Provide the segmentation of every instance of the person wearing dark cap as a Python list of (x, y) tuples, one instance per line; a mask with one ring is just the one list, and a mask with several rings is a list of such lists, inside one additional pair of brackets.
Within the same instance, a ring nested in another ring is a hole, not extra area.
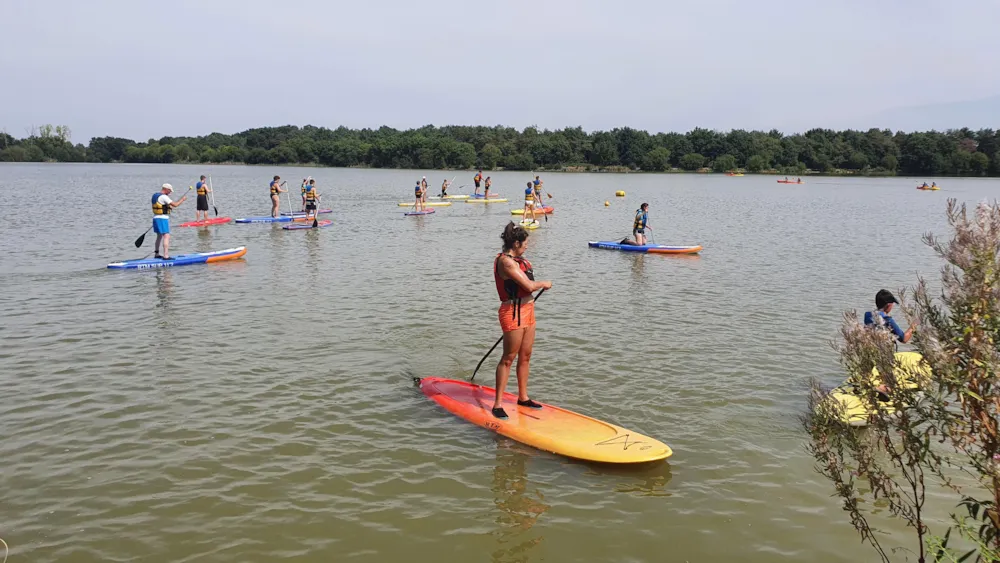
[(894, 305), (899, 303), (892, 293), (885, 289), (882, 289), (877, 292), (875, 299), (877, 310), (866, 312), (864, 318), (864, 324), (892, 332), (899, 342), (904, 343), (908, 343), (912, 336), (913, 328), (912, 326), (904, 332), (890, 315)]

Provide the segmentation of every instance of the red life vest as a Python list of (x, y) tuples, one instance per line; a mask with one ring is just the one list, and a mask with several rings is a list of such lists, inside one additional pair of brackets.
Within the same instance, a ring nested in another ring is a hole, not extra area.
[[(499, 253), (495, 259), (494, 264), (494, 275), (497, 292), (501, 302), (508, 301), (517, 298), (531, 297), (532, 292), (523, 288), (515, 281), (511, 279), (507, 280), (502, 279), (498, 267), (498, 262), (503, 253)], [(531, 264), (528, 260), (518, 257), (511, 257), (518, 265), (522, 272), (524, 272), (528, 279), (534, 281), (533, 269)]]

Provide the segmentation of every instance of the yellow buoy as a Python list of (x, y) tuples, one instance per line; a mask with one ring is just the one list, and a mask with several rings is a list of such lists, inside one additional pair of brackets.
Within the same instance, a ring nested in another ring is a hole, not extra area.
[(605, 201), (604, 205), (607, 206), (611, 205), (610, 204), (609, 201)]
[(616, 191), (615, 194), (618, 197), (623, 197), (626, 195), (625, 192), (626, 191), (620, 190), (618, 191)]

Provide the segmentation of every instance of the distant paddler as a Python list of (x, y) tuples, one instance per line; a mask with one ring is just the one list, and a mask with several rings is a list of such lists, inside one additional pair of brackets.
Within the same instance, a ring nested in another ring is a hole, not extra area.
[[(177, 207), (186, 200), (186, 194), (179, 200), (175, 202), (170, 199), (173, 189), (171, 184), (165, 183), (161, 187), (160, 191), (153, 194), (151, 200), (153, 215), (152, 229), (157, 234), (154, 249), (154, 258), (166, 260), (173, 260), (169, 255), (170, 230), (169, 225), (169, 216), (173, 208)], [(163, 249), (162, 256), (160, 252), (161, 242)]]
[(310, 178), (308, 185), (306, 187), (306, 191), (304, 195), (305, 205), (306, 221), (312, 219), (316, 219), (317, 213), (317, 204), (320, 199), (320, 196), (316, 187), (315, 180)]
[(484, 198), (487, 199), (489, 198), (489, 193), (492, 183), (491, 184), (491, 179), (490, 177), (486, 177), (485, 182), (484, 194)]
[[(532, 223), (537, 222), (534, 209), (535, 205), (535, 192), (533, 183), (530, 181), (526, 183), (524, 206), (522, 223)], [(530, 214), (531, 219), (529, 222), (528, 218)]]
[(636, 212), (633, 224), (633, 236), (635, 239), (637, 245), (641, 246), (646, 245), (645, 229), (648, 229), (652, 230), (652, 228), (648, 223), (648, 213), (649, 203), (642, 203), (640, 207)]
[(503, 355), (496, 369), (496, 393), (492, 411), (493, 417), (506, 420), (508, 416), (502, 406), (502, 398), (514, 360), (518, 362), (516, 372), (518, 391), (518, 407), (541, 409), (542, 405), (530, 399), (527, 389), (531, 358), (536, 328), (533, 292), (550, 289), (553, 284), (549, 281), (535, 281), (531, 263), (523, 257), (527, 247), (528, 231), (510, 221), (500, 236), (503, 242), (502, 251), (494, 260), (494, 280), (501, 304), (497, 315), (503, 332)]
[(474, 191), (475, 196), (478, 196), (481, 183), (483, 177), (482, 174), (482, 170), (478, 170), (477, 174), (473, 178), (475, 188)]
[(302, 180), (301, 189), (302, 202), (301, 211), (305, 213), (306, 199), (306, 194), (308, 187), (309, 183), (313, 177), (309, 176)]
[(422, 194), (422, 204), (426, 204), (426, 198), (429, 190), (428, 183), (425, 176), (423, 176), (421, 182), (420, 182)]
[(270, 196), (272, 205), (271, 216), (275, 218), (280, 217), (279, 205), (280, 207), (280, 193), (284, 193), (288, 190), (281, 189), (285, 182), (280, 182), (280, 176), (275, 175), (269, 185), (270, 191)]
[(441, 199), (443, 199), (447, 198), (447, 190), (448, 188), (451, 184), (451, 182), (446, 179), (445, 179), (441, 187), (441, 196), (440, 194)]
[(414, 191), (415, 201), (414, 208), (416, 212), (420, 212), (424, 210), (424, 196), (423, 183), (421, 181), (417, 181), (415, 185)]
[(195, 221), (203, 220), (207, 221), (209, 219), (208, 214), (209, 207), (208, 194), (212, 191), (206, 181), (206, 176), (202, 175), (196, 184), (195, 188), (197, 196), (196, 203), (196, 216)]

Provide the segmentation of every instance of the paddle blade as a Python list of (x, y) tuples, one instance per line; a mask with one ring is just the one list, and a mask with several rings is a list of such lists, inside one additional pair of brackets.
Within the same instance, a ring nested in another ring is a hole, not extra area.
[(315, 216), (312, 225), (313, 228), (317, 228), (318, 226), (318, 216), (319, 215)]
[(144, 241), (144, 236), (145, 238), (146, 232), (141, 235), (136, 239), (134, 243), (136, 248), (137, 248), (141, 247)]
[(213, 205), (214, 212), (216, 217), (219, 215), (217, 207)]

